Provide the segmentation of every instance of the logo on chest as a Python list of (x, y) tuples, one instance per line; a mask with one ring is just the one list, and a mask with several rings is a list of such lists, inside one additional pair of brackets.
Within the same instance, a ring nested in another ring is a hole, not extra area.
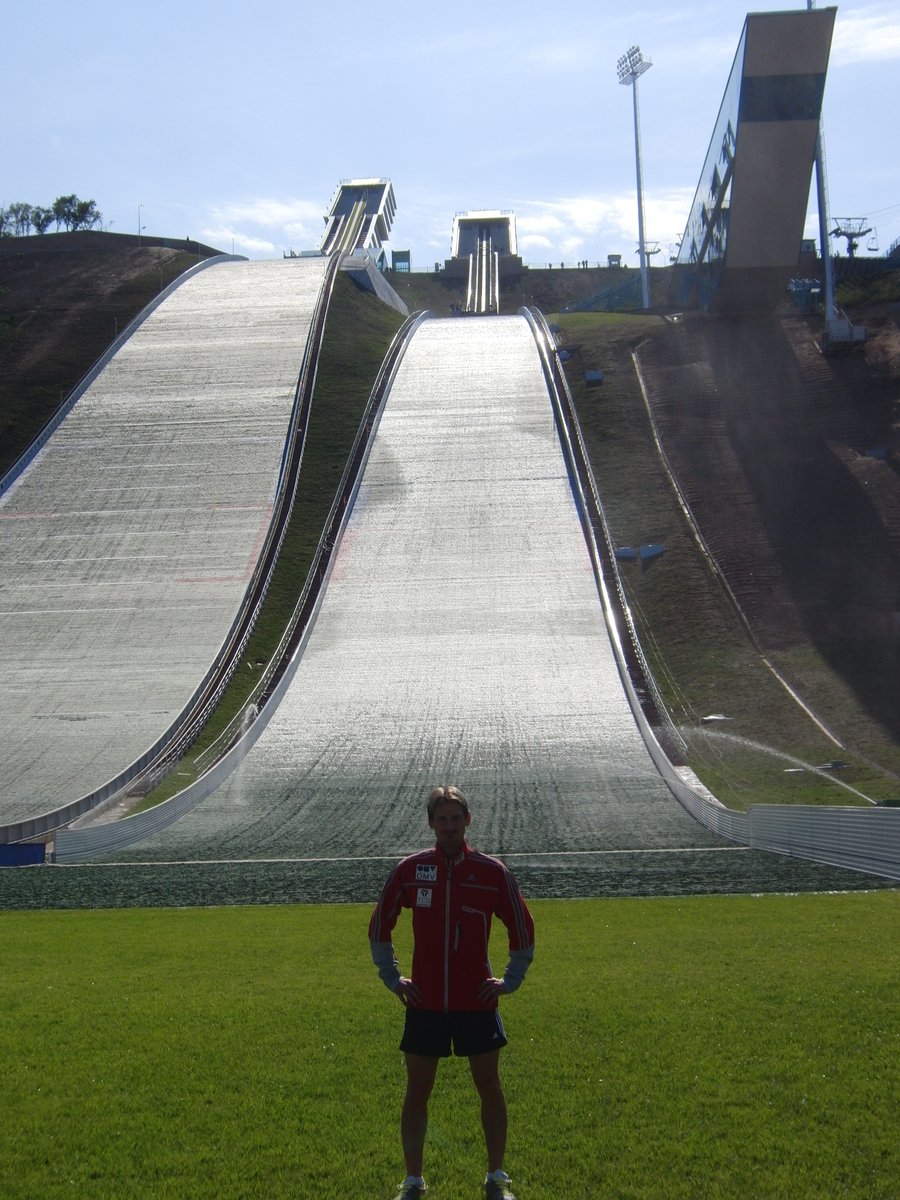
[(432, 905), (433, 890), (430, 888), (417, 888), (416, 907), (430, 908)]
[(416, 868), (416, 882), (437, 882), (437, 874), (438, 870), (437, 865), (419, 864)]

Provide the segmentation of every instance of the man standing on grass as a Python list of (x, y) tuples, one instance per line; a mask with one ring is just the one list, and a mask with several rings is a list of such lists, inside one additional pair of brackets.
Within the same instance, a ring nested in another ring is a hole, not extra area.
[[(533, 957), (535, 925), (512, 875), (500, 861), (470, 848), (465, 837), (472, 818), (467, 801), (456, 787), (442, 786), (431, 791), (427, 804), (428, 824), (435, 834), (436, 846), (403, 859), (389, 876), (369, 924), (371, 954), (382, 979), (407, 1008), (401, 1049), (406, 1059), (407, 1083), (401, 1118), (401, 1135), (407, 1175), (396, 1200), (420, 1200), (427, 1188), (422, 1174), (428, 1103), (441, 1057), (466, 1055), (480, 1102), (488, 1165), (484, 1186), (485, 1200), (514, 1200), (503, 1165), (507, 1130), (507, 1110), (499, 1073), (499, 1050), (507, 1043), (498, 1009), (498, 998), (518, 988)], [(414, 943), (411, 978), (401, 976), (390, 937), (403, 907), (412, 908)], [(502, 978), (494, 977), (487, 954), (492, 916), (499, 916), (508, 931), (510, 958)]]

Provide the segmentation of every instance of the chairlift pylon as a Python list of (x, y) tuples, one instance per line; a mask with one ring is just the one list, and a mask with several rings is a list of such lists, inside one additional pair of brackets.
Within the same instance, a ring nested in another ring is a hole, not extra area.
[(831, 231), (830, 236), (845, 238), (847, 242), (847, 249), (848, 257), (853, 259), (861, 237), (874, 232), (873, 227), (868, 227), (866, 218), (835, 218), (835, 228)]

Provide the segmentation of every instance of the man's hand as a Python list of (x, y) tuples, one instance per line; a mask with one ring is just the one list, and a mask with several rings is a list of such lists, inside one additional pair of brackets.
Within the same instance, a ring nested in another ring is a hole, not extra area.
[(401, 977), (394, 990), (404, 1005), (415, 1007), (421, 1002), (421, 992), (418, 986), (414, 984), (412, 980), (405, 977)]
[(477, 995), (480, 1002), (487, 1003), (507, 993), (508, 989), (502, 979), (491, 977), (484, 981), (480, 986)]

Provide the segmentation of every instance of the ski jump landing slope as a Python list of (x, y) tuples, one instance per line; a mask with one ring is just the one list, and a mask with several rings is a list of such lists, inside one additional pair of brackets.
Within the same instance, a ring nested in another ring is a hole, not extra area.
[(0, 721), (3, 769), (0, 784), (0, 824), (48, 812), (97, 789), (138, 758), (174, 721), (214, 660), (240, 606), (267, 530), (309, 328), (324, 277), (325, 259), (224, 263), (197, 272), (166, 298), (118, 351), (0, 503)]
[(396, 857), (427, 841), (424, 795), (436, 783), (456, 783), (474, 804), (473, 844), (502, 854), (712, 847), (723, 844), (685, 814), (656, 773), (637, 730), (618, 677), (532, 334), (522, 317), (426, 320), (414, 335), (393, 383), (311, 636), (282, 702), (241, 765), (221, 787), (176, 824), (114, 856), (121, 862), (288, 858), (353, 860)]

